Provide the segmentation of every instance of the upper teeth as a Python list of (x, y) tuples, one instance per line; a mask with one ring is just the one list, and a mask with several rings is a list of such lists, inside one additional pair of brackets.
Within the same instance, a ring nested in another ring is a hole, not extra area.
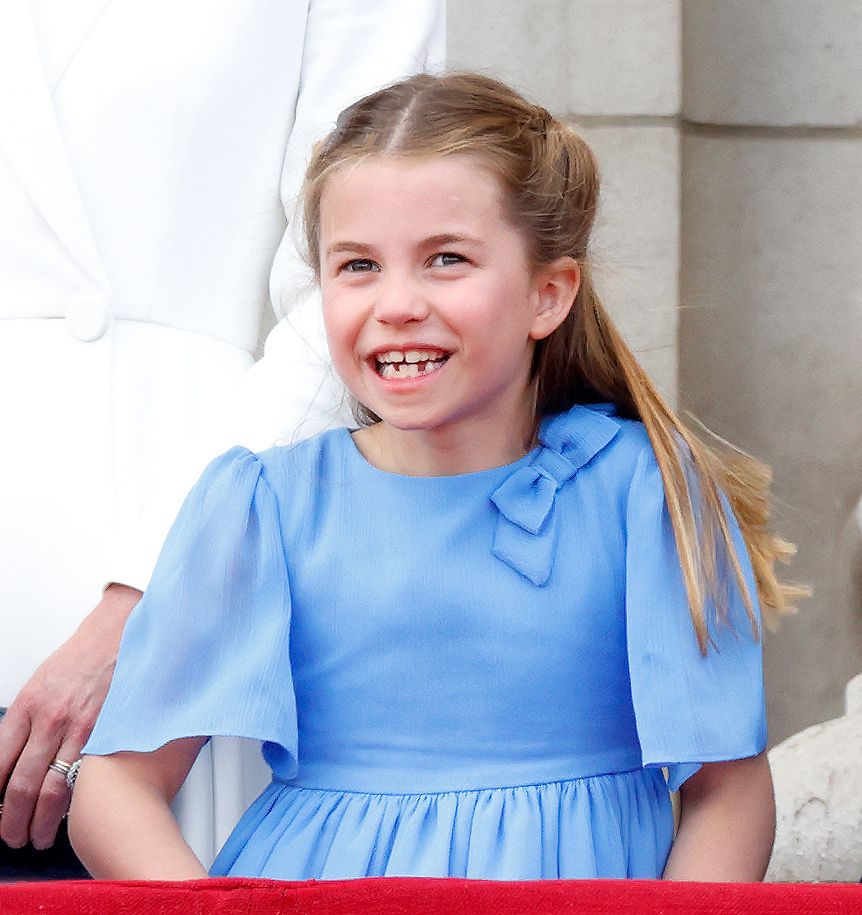
[(438, 360), (444, 358), (444, 353), (437, 350), (421, 350), (399, 351), (393, 350), (386, 352), (376, 354), (376, 360), (380, 363), (397, 363), (406, 362), (410, 364)]

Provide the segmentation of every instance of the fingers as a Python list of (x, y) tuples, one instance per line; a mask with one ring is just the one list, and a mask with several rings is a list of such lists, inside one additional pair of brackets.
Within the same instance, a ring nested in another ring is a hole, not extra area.
[[(30, 839), (35, 849), (44, 849), (53, 844), (62, 819), (68, 811), (71, 796), (71, 792), (66, 783), (65, 775), (49, 768), (46, 773), (36, 804), (30, 828)], [(53, 758), (70, 765), (79, 757), (84, 740), (81, 736), (67, 737)]]
[(21, 847), (26, 843), (28, 836), (28, 828), (22, 831), (19, 824), (24, 818), (28, 827), (33, 807), (32, 803), (28, 806), (28, 790), (11, 781), (11, 776), (23, 749), (27, 744), (30, 737), (31, 727), (29, 716), (22, 712), (13, 704), (0, 722), (0, 794), (3, 800), (3, 810), (0, 816), (0, 839), (15, 847)]
[(30, 735), (31, 725), (29, 716), (13, 705), (0, 720), (0, 796), (2, 796), (5, 786), (17, 760)]
[(30, 840), (36, 849), (44, 849), (53, 844), (61, 821), (68, 809), (71, 793), (66, 784), (64, 775), (48, 768), (55, 759), (71, 764), (80, 754), (86, 734), (69, 731), (61, 743), (56, 730), (41, 734), (33, 728), (27, 715), (16, 711), (14, 705), (0, 724), (0, 767), (0, 774), (12, 770), (6, 781), (0, 825), (0, 838), (13, 848), (21, 848)]
[(23, 847), (29, 840), (31, 823), (46, 777), (48, 767), (56, 755), (60, 744), (59, 736), (55, 736), (56, 732), (41, 733), (33, 727), (5, 787), (3, 812), (0, 818), (0, 837), (13, 848)]

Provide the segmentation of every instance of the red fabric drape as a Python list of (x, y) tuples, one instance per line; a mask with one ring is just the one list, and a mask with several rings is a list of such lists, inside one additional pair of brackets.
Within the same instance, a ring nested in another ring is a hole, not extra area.
[(862, 913), (862, 886), (851, 884), (739, 884), (665, 883), (658, 881), (566, 881), (496, 882), (453, 879), (402, 878), (374, 878), (343, 881), (280, 882), (257, 880), (218, 879), (180, 883), (94, 882), (17, 883), (0, 886), (0, 914), (7, 915), (194, 915), (262, 915), (305, 913), (317, 915), (403, 915), (420, 912), (424, 915), (452, 915), (456, 913), (493, 913), (499, 915), (541, 915), (553, 913), (590, 913), (614, 915), (654, 912), (666, 915), (705, 913), (712, 915), (751, 913), (818, 915), (824, 913)]

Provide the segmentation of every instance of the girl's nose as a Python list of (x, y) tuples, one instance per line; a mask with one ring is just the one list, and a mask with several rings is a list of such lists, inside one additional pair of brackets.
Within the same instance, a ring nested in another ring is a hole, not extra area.
[(397, 326), (412, 322), (421, 321), (428, 317), (430, 309), (429, 304), (425, 296), (417, 286), (408, 282), (390, 282), (380, 285), (374, 305), (374, 317), (381, 324), (392, 326)]

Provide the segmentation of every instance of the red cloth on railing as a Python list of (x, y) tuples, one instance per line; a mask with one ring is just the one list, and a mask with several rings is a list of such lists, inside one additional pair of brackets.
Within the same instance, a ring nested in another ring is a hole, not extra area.
[(810, 915), (862, 913), (862, 887), (854, 884), (743, 884), (665, 883), (658, 881), (563, 881), (507, 882), (420, 878), (372, 878), (341, 881), (280, 882), (259, 880), (219, 879), (172, 883), (78, 881), (0, 885), (0, 914), (5, 915), (194, 915), (306, 915), (360, 915), (367, 912), (377, 915), (460, 915), (464, 913), (492, 913), (496, 915), (548, 915), (559, 913), (590, 913), (594, 915), (638, 915), (642, 913), (732, 915), (747, 913)]

